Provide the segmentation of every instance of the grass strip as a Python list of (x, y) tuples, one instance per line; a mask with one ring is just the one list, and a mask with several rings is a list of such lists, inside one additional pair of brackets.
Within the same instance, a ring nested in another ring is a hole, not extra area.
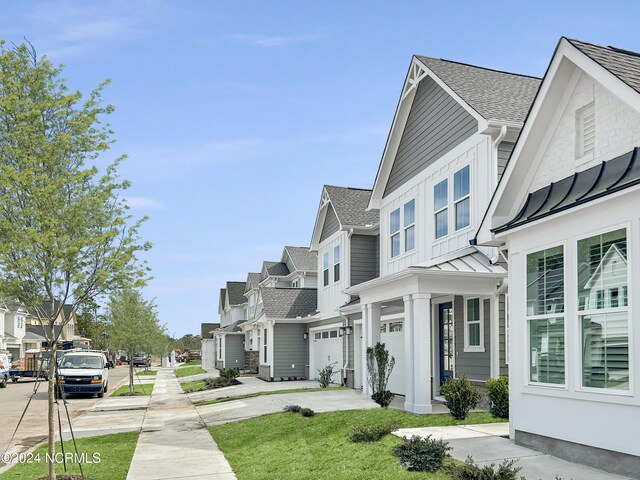
[(323, 413), (307, 418), (295, 413), (277, 413), (232, 423), (210, 427), (209, 431), (231, 465), (239, 480), (267, 480), (277, 478), (291, 480), (332, 480), (336, 479), (371, 480), (392, 480), (415, 479), (443, 480), (451, 478), (443, 473), (410, 472), (404, 469), (391, 453), (391, 448), (401, 443), (402, 439), (389, 434), (376, 443), (352, 443), (348, 437), (349, 430), (355, 425), (388, 425), (395, 422), (399, 428), (409, 428), (502, 422), (488, 413), (472, 413), (463, 421), (457, 421), (450, 414), (427, 415), (419, 416), (398, 410), (377, 408), (369, 410), (355, 410)]
[(189, 376), (202, 374), (207, 372), (199, 366), (197, 365), (195, 366), (185, 366), (179, 367), (174, 370), (175, 375), (179, 378)]
[[(78, 452), (81, 457), (77, 459), (82, 462), (82, 467), (86, 478), (92, 480), (126, 480), (127, 475), (138, 439), (139, 432), (132, 432), (77, 439)], [(33, 479), (46, 476), (48, 472), (48, 465), (46, 460), (47, 446), (43, 445), (29, 454), (24, 454), (22, 461), (0, 475), (0, 480), (13, 479)], [(64, 472), (60, 443), (56, 442), (56, 471), (58, 475), (80, 474), (79, 464), (75, 462), (67, 462), (67, 473)], [(72, 441), (64, 441), (65, 454), (76, 454)]]
[(292, 393), (301, 393), (325, 391), (344, 390), (348, 390), (348, 387), (340, 386), (334, 386), (336, 387), (318, 388), (301, 388), (285, 390), (265, 391), (239, 395), (223, 397), (211, 400), (200, 401), (195, 403), (196, 406), (201, 406), (222, 403), (237, 400), (261, 396), (268, 395), (274, 395)]
[[(154, 385), (153, 383), (149, 383), (143, 384), (136, 383), (134, 386), (134, 393), (137, 395), (151, 395)], [(111, 397), (119, 396), (125, 393), (129, 393), (129, 385), (128, 384), (121, 386), (111, 393)]]

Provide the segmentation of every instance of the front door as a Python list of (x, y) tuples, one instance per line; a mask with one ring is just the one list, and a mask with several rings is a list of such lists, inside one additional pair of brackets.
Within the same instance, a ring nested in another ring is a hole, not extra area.
[(454, 332), (452, 302), (439, 304), (439, 334), (440, 368), (440, 385), (453, 376), (454, 346), (454, 340), (453, 336)]

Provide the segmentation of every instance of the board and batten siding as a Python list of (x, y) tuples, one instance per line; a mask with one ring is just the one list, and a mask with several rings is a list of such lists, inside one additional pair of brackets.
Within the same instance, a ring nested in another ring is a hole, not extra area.
[(483, 306), (484, 352), (464, 352), (464, 297), (460, 296), (456, 296), (454, 302), (455, 353), (455, 369), (456, 377), (460, 378), (464, 374), (468, 379), (476, 381), (487, 381), (490, 377), (490, 299), (483, 299)]
[(338, 219), (333, 208), (330, 203), (327, 207), (327, 212), (320, 236), (320, 242), (322, 242), (328, 238), (333, 234), (339, 230), (340, 226)]
[(224, 351), (225, 359), (225, 368), (234, 368), (243, 369), (245, 364), (245, 351), (243, 343), (244, 335), (235, 334), (233, 335), (225, 335), (225, 353)]
[(498, 146), (497, 151), (497, 165), (498, 181), (500, 180), (504, 172), (507, 163), (513, 150), (515, 143), (511, 142), (506, 142), (502, 141)]
[(478, 121), (431, 78), (427, 78), (420, 83), (417, 90), (385, 189), (384, 196), (388, 195), (428, 166), (478, 131)]
[(278, 380), (282, 377), (305, 377), (305, 368), (308, 362), (308, 341), (303, 338), (304, 332), (307, 331), (307, 325), (301, 324), (291, 324), (277, 323), (274, 325), (273, 364), (273, 374), (274, 380)]
[(506, 362), (506, 347), (507, 349), (506, 340), (506, 310), (505, 295), (500, 295), (499, 298), (499, 337), (500, 357), (499, 361), (500, 371), (500, 375), (508, 376), (508, 365)]
[(379, 276), (379, 236), (355, 235), (351, 236), (351, 286), (365, 282)]

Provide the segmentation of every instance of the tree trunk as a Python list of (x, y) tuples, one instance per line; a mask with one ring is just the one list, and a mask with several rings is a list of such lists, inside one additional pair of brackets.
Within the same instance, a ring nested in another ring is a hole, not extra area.
[(133, 356), (133, 352), (129, 352), (129, 382), (130, 394), (133, 395), (134, 391), (134, 375)]
[(55, 373), (56, 369), (56, 346), (55, 342), (51, 342), (51, 356), (48, 367), (48, 453), (49, 457), (48, 466), (48, 480), (56, 480), (55, 464), (53, 460), (55, 455), (55, 439), (54, 406), (55, 399), (56, 377)]

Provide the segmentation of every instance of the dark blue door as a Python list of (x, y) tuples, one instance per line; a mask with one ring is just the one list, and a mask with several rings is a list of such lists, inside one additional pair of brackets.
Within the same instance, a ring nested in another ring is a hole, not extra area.
[(440, 368), (440, 385), (453, 376), (454, 347), (453, 328), (454, 330), (453, 319), (453, 313), (452, 302), (439, 304), (439, 334)]

